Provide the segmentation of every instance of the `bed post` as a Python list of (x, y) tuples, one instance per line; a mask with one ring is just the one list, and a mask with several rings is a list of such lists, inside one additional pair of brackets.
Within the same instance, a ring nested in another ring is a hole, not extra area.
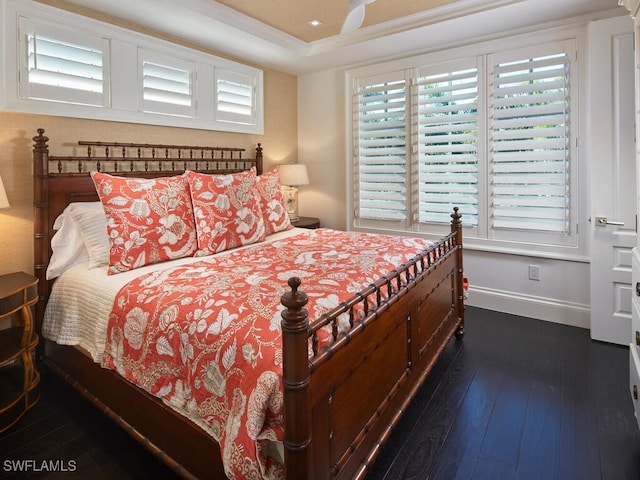
[(457, 295), (456, 300), (457, 303), (456, 308), (460, 319), (460, 323), (455, 333), (456, 339), (461, 339), (464, 335), (464, 309), (465, 311), (464, 303), (463, 264), (463, 252), (462, 247), (463, 245), (462, 216), (459, 212), (459, 208), (454, 206), (454, 211), (451, 215), (452, 220), (451, 225), (451, 229), (452, 233), (455, 233), (455, 239), (457, 247), (456, 258), (457, 273), (456, 284)]
[(256, 148), (255, 153), (256, 166), (257, 174), (262, 174), (263, 172), (263, 149), (261, 145), (261, 143), (258, 143)]
[(34, 274), (38, 279), (38, 291), (39, 299), (35, 309), (36, 313), (35, 320), (37, 332), (40, 332), (44, 309), (49, 293), (49, 284), (46, 278), (46, 269), (49, 262), (49, 251), (50, 237), (48, 223), (49, 210), (48, 197), (48, 137), (44, 136), (44, 129), (39, 127), (37, 136), (33, 137), (33, 170), (34, 192)]
[(284, 449), (286, 480), (298, 480), (307, 478), (310, 471), (309, 450), (311, 439), (310, 416), (310, 395), (309, 391), (310, 375), (308, 356), (308, 333), (309, 327), (308, 312), (304, 307), (308, 300), (307, 295), (297, 289), (302, 281), (297, 277), (291, 277), (288, 282), (291, 291), (284, 294), (281, 298), (281, 303), (286, 307), (282, 312), (283, 385), (284, 395), (284, 414), (286, 427), (284, 431)]

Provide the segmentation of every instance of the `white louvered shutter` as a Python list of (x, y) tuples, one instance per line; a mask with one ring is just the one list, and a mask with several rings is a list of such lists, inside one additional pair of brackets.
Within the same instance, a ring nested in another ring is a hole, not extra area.
[(418, 222), (425, 224), (450, 224), (450, 215), (454, 207), (458, 207), (463, 215), (465, 226), (472, 227), (478, 225), (478, 72), (474, 60), (437, 67), (432, 67), (429, 72), (420, 68), (414, 88), (417, 96), (418, 114), (417, 127), (418, 157)]
[(571, 178), (570, 71), (573, 54), (567, 45), (561, 44), (543, 49), (515, 53), (502, 57), (498, 55), (490, 57), (489, 134), (490, 206), (491, 228), (550, 233), (568, 235), (571, 231)]
[(215, 114), (216, 120), (225, 122), (252, 125), (256, 124), (257, 120), (257, 96), (258, 92), (257, 87), (259, 80), (258, 76), (252, 72), (244, 73), (236, 72), (224, 69), (216, 68), (215, 73)]
[(399, 72), (386, 75), (358, 79), (355, 86), (356, 92), (353, 98), (354, 144), (355, 204), (355, 215), (360, 222), (375, 221), (405, 221), (408, 215), (407, 210), (407, 133), (406, 82), (404, 72)]
[(22, 45), (19, 91), (20, 97), (106, 107), (108, 99), (108, 71), (109, 41), (98, 36), (71, 34), (54, 26), (20, 17), (19, 26)]
[(139, 48), (139, 74), (141, 81), (141, 99), (142, 111), (172, 115), (191, 117), (195, 116), (195, 97), (194, 88), (195, 66), (193, 62), (185, 61)]

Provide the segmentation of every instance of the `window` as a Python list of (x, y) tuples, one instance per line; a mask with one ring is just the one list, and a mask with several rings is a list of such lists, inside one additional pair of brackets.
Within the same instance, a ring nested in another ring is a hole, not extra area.
[(460, 207), (466, 236), (489, 245), (528, 248), (533, 245), (544, 250), (577, 246), (576, 195), (577, 189), (574, 114), (576, 58), (575, 41), (568, 40), (498, 53), (488, 53), (458, 60), (418, 64), (387, 73), (354, 76), (353, 128), (354, 228), (440, 234), (449, 224), (453, 206)]
[(19, 29), (22, 51), (20, 69), (19, 93), (20, 97), (98, 106), (106, 106), (108, 97), (108, 72), (109, 44), (108, 40), (89, 35), (69, 35), (68, 31), (46, 23), (20, 18)]
[(264, 134), (263, 73), (260, 69), (128, 30), (29, 0), (0, 0), (0, 42), (3, 52), (0, 62), (0, 110), (133, 123), (214, 130), (239, 133)]
[(357, 207), (360, 218), (374, 220), (389, 220), (403, 222), (407, 219), (407, 163), (406, 114), (406, 89), (404, 75), (401, 73), (384, 77), (363, 79), (358, 89), (356, 108), (358, 113), (358, 131), (356, 147), (359, 153), (357, 157), (356, 179), (358, 186)]
[(537, 49), (528, 55), (522, 52), (518, 54), (490, 56), (489, 129), (489, 157), (491, 176), (490, 201), (491, 228), (495, 230), (512, 230), (553, 233), (563, 235), (571, 235), (571, 223), (570, 72), (571, 62), (567, 51), (551, 48), (547, 52)]
[(194, 117), (196, 112), (194, 87), (195, 63), (184, 61), (139, 49), (139, 77), (141, 81), (140, 91), (142, 97), (142, 111)]
[(477, 226), (478, 218), (478, 69), (473, 61), (449, 65), (447, 69), (420, 69), (416, 83), (418, 111), (417, 139), (418, 145), (418, 222), (422, 224), (449, 224), (453, 205), (458, 206), (465, 217), (467, 226)]
[(244, 73), (236, 72), (224, 69), (216, 69), (215, 73), (216, 111), (216, 119), (225, 122), (244, 124), (255, 124), (257, 121), (257, 112), (256, 83), (259, 79), (254, 75)]

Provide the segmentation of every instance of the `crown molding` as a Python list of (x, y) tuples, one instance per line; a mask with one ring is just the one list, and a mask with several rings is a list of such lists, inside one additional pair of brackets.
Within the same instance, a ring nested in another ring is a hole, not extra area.
[[(603, 0), (463, 0), (404, 18), (362, 28), (348, 34), (338, 35), (308, 43), (212, 0), (182, 0), (178, 2), (151, 0), (114, 1), (110, 0), (64, 0), (65, 8), (72, 11), (74, 7), (85, 15), (92, 13), (115, 24), (134, 26), (146, 34), (150, 30), (162, 35), (166, 39), (175, 40), (217, 55), (222, 55), (257, 66), (271, 68), (295, 75), (299, 75), (394, 57), (412, 52), (418, 52), (507, 30), (526, 28), (532, 24), (539, 24), (603, 10)], [(604, 0), (615, 4), (619, 1), (626, 6), (637, 7), (640, 0)], [(57, 0), (37, 0), (46, 4)]]
[(308, 55), (314, 55), (326, 52), (334, 49), (372, 40), (424, 27), (438, 23), (522, 2), (526, 0), (463, 0), (405, 17), (374, 25), (368, 26), (346, 34), (337, 35), (309, 43)]
[(629, 10), (632, 17), (636, 18), (640, 9), (640, 0), (618, 0), (618, 4), (625, 7)]

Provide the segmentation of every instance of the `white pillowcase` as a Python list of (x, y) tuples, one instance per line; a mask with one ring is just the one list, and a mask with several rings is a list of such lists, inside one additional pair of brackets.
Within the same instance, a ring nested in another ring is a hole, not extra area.
[(107, 230), (107, 222), (103, 207), (101, 202), (80, 202), (69, 205), (69, 212), (79, 229), (90, 260), (89, 268), (95, 268), (109, 265), (109, 242)]
[(56, 220), (54, 224), (55, 233), (51, 241), (52, 253), (45, 277), (50, 280), (59, 276), (74, 265), (90, 260), (89, 269), (108, 265), (109, 245), (106, 226), (106, 219), (101, 202), (76, 202), (68, 205), (63, 212)]
[(54, 229), (56, 231), (51, 240), (52, 254), (50, 258), (46, 273), (46, 279), (50, 280), (58, 277), (68, 269), (77, 264), (88, 260), (89, 256), (83, 241), (79, 228), (71, 217), (68, 212), (68, 207), (58, 216), (54, 224)]

